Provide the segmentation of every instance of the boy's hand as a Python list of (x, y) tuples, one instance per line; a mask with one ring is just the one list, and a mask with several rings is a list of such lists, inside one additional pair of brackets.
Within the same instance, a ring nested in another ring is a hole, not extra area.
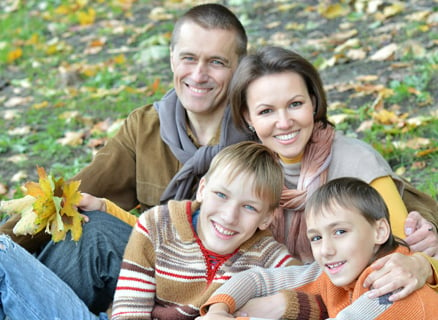
[(217, 304), (212, 304), (209, 308), (208, 312), (204, 316), (198, 317), (194, 320), (220, 320), (235, 319), (232, 315), (228, 313), (228, 309), (229, 310), (227, 305), (223, 303), (215, 303)]
[(81, 193), (82, 197), (77, 207), (83, 211), (105, 211), (106, 209), (105, 202), (102, 198), (98, 198), (87, 193)]

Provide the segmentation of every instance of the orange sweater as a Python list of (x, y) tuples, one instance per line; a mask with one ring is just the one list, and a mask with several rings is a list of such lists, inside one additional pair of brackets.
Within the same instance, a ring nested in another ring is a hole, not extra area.
[[(304, 270), (303, 267), (290, 267), (275, 269), (263, 269), (245, 271), (236, 275), (215, 292), (201, 309), (201, 314), (205, 314), (209, 305), (221, 302), (227, 304), (231, 314), (241, 308), (249, 299), (259, 296), (269, 295), (282, 290), (288, 301), (288, 309), (281, 319), (302, 319), (294, 306), (301, 304), (297, 291), (321, 296), (331, 319), (357, 319), (357, 315), (366, 315), (366, 319), (391, 320), (402, 320), (406, 319), (425, 320), (438, 319), (438, 294), (431, 288), (425, 285), (406, 298), (393, 303), (388, 300), (388, 295), (374, 299), (370, 299), (366, 296), (367, 288), (363, 288), (363, 282), (372, 270), (368, 268), (363, 271), (358, 280), (347, 287), (336, 287), (324, 272), (314, 264), (308, 266), (308, 270)], [(407, 248), (399, 247), (395, 252), (409, 254)], [(246, 320), (255, 318), (238, 317), (239, 320)]]

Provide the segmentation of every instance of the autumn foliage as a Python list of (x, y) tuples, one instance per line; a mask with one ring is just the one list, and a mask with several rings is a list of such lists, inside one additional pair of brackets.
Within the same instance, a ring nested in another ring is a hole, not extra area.
[(24, 185), (26, 190), (26, 196), (23, 198), (0, 202), (0, 209), (9, 215), (14, 214), (21, 214), (21, 218), (13, 230), (16, 235), (35, 234), (43, 230), (52, 235), (52, 241), (57, 242), (65, 239), (67, 232), (71, 231), (71, 236), (74, 241), (78, 241), (82, 234), (82, 217), (76, 208), (82, 196), (78, 190), (81, 181), (66, 181), (62, 178), (57, 179), (52, 176), (47, 174), (43, 168), (37, 167), (39, 182), (28, 182)]

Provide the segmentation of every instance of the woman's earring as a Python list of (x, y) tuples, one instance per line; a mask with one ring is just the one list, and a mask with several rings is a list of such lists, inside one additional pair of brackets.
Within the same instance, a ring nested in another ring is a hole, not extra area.
[(254, 127), (252, 125), (248, 125), (248, 129), (252, 132), (254, 133), (255, 131)]

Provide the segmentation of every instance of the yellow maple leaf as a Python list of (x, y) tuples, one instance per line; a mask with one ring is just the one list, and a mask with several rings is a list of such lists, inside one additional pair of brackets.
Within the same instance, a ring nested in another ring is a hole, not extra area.
[(56, 179), (50, 175), (47, 174), (43, 168), (37, 167), (39, 182), (27, 182), (25, 185), (27, 194), (25, 199), (33, 199), (32, 203), (27, 202), (27, 207), (16, 207), (16, 209), (22, 216), (17, 226), (17, 230), (13, 229), (15, 234), (34, 234), (44, 229), (48, 233), (52, 235), (52, 241), (57, 242), (64, 239), (68, 231), (72, 231), (72, 239), (77, 242), (82, 234), (82, 217), (75, 207), (80, 203), (81, 195), (78, 189), (81, 181), (73, 181), (65, 182), (63, 178)]

